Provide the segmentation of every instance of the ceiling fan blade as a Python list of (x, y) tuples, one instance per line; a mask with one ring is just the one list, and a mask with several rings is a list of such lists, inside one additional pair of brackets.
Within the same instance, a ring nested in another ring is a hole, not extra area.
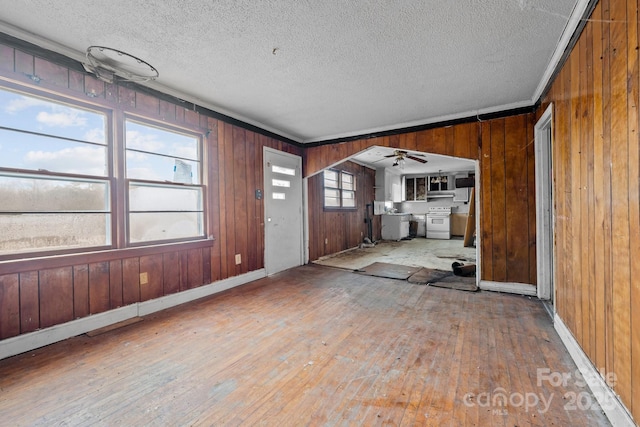
[(425, 164), (423, 163), (427, 163), (427, 160), (416, 157), (412, 155), (407, 155), (406, 157), (413, 160)]
[(386, 158), (395, 157), (398, 155), (396, 154), (392, 154), (384, 156)]

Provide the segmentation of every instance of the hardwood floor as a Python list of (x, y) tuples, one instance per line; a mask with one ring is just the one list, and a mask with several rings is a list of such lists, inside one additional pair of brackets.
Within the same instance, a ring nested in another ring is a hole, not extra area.
[[(303, 425), (368, 425), (597, 426), (609, 424), (587, 388), (574, 379), (576, 368), (561, 343), (541, 303), (532, 298), (487, 292), (474, 293), (410, 284), (404, 281), (377, 278), (310, 264), (223, 293), (146, 317), (143, 321), (91, 337), (85, 335), (0, 361), (0, 419), (9, 425), (248, 425), (298, 426)], [(547, 368), (552, 373), (572, 375), (564, 386), (538, 377), (537, 370)], [(571, 409), (572, 397), (577, 408), (593, 402), (593, 409)], [(500, 392), (506, 396), (507, 406), (500, 406)]]

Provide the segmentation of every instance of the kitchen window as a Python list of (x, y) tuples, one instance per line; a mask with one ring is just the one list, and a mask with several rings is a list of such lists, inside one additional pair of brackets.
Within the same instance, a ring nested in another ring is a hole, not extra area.
[(356, 177), (352, 174), (345, 171), (331, 170), (324, 170), (324, 208), (349, 209), (354, 209), (356, 206)]
[(437, 175), (432, 175), (427, 177), (429, 184), (429, 191), (445, 191), (451, 188), (449, 185), (449, 180), (447, 175), (443, 175), (440, 173)]

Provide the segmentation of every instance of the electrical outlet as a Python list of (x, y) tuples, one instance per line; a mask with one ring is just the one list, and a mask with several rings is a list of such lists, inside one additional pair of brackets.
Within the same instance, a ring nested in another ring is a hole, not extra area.
[(241, 264), (241, 254), (236, 254), (235, 257), (235, 264), (237, 265)]
[(325, 245), (329, 244), (328, 243), (328, 238), (325, 238)]
[(142, 272), (144, 273), (140, 273), (140, 284), (143, 285), (147, 284), (148, 282), (148, 273), (146, 272)]

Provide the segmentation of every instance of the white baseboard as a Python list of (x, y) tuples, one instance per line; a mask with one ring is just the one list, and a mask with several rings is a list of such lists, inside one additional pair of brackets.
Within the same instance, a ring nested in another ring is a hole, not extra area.
[(266, 269), (261, 269), (238, 276), (233, 277), (196, 288), (144, 302), (133, 304), (50, 327), (0, 341), (0, 360), (79, 335), (133, 318), (143, 316), (217, 293), (261, 278), (266, 277)]
[(554, 317), (554, 327), (581, 373), (585, 381), (591, 390), (606, 415), (613, 426), (628, 427), (634, 427), (636, 425), (627, 409), (614, 392), (607, 384), (601, 375), (583, 351), (574, 337), (557, 313)]
[(266, 277), (266, 269), (260, 269), (242, 275), (236, 276), (196, 288), (139, 303), (138, 304), (139, 309), (138, 316), (143, 316), (172, 307), (221, 292), (228, 289), (262, 278)]
[(523, 295), (533, 296), (537, 296), (537, 290), (536, 286), (529, 284), (514, 282), (500, 282), (481, 280), (479, 286), (480, 289), (484, 290)]

